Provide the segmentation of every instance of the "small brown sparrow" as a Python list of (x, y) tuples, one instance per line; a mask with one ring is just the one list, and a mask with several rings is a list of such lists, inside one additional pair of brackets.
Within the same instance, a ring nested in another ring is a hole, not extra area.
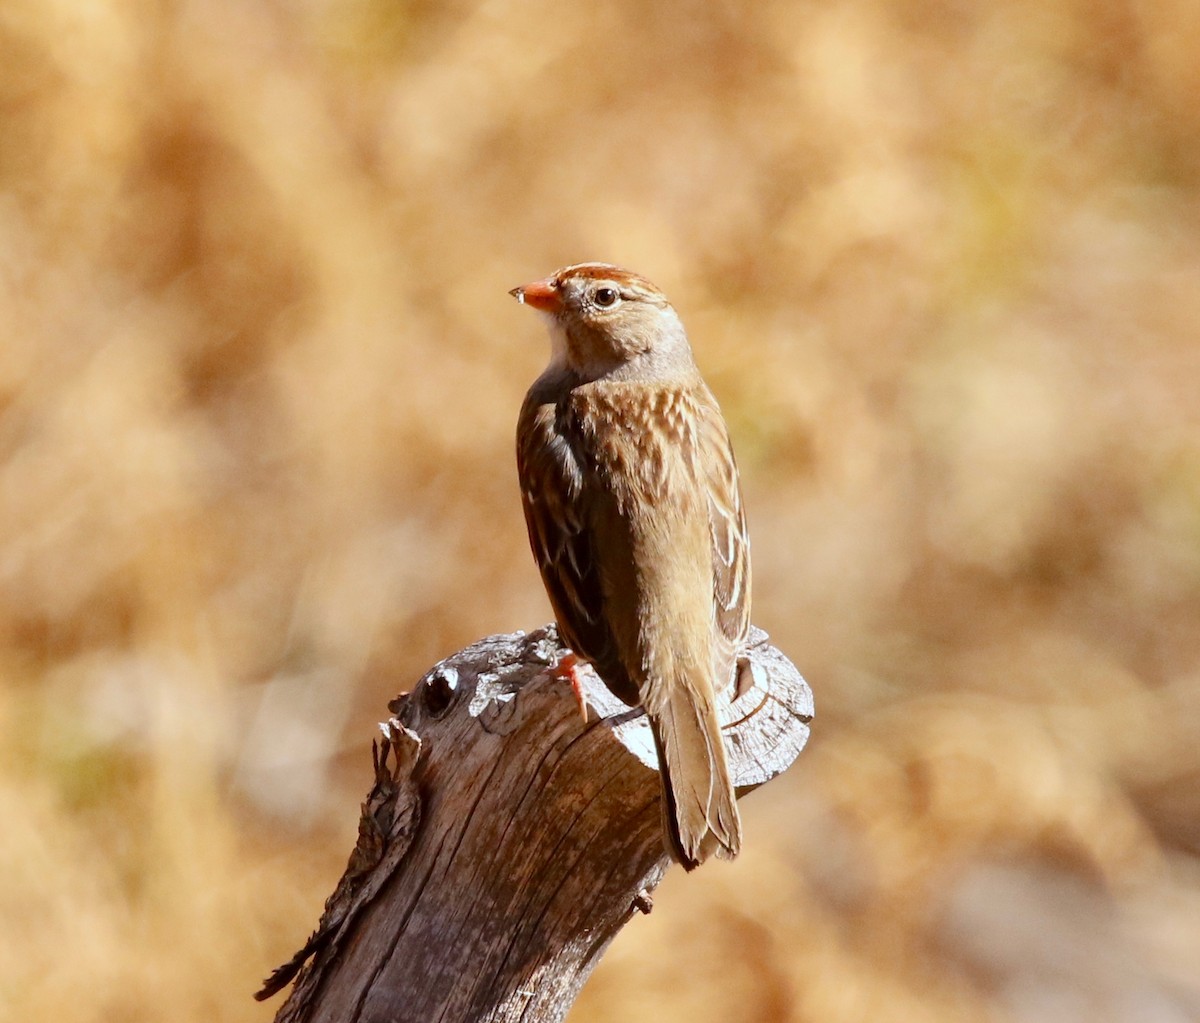
[(647, 279), (609, 264), (589, 263), (566, 267), (544, 280), (513, 289), (512, 296), (546, 315), (552, 343), (551, 362), (526, 395), (517, 426), (517, 462), (529, 538), (564, 641), (579, 658), (592, 663), (607, 687), (626, 704), (646, 707), (661, 763), (668, 850), (690, 871), (714, 852), (731, 859), (740, 850), (741, 826), (715, 705), (715, 695), (733, 683), (738, 655), (749, 632), (750, 586), (749, 545), (737, 472), (726, 427), (717, 403), (699, 374), (680, 318), (661, 291)]

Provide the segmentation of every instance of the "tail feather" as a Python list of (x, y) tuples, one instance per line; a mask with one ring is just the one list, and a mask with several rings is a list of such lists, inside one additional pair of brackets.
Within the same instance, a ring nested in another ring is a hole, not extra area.
[(659, 757), (663, 787), (665, 828), (673, 856), (690, 871), (714, 853), (725, 858), (733, 858), (740, 851), (741, 825), (717, 715), (711, 699), (704, 699), (689, 686), (678, 683), (670, 687), (666, 698), (649, 713)]

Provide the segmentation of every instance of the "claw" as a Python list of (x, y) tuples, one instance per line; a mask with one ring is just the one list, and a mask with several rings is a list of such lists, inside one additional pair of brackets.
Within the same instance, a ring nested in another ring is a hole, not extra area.
[(580, 667), (584, 663), (574, 652), (568, 652), (559, 660), (554, 669), (555, 678), (570, 682), (582, 719), (586, 725), (588, 718), (587, 704)]

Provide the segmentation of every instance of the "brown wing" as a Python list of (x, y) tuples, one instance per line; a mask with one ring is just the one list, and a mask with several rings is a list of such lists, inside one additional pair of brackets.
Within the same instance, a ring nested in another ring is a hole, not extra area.
[(518, 474), (530, 544), (565, 643), (579, 656), (591, 662), (616, 695), (627, 702), (635, 702), (637, 690), (628, 680), (616, 654), (615, 642), (604, 614), (604, 598), (591, 528), (585, 518), (584, 477), (578, 454), (564, 435), (561, 411), (553, 401), (543, 399), (534, 389), (527, 397), (518, 421), (517, 442)]
[(750, 598), (751, 578), (750, 545), (738, 473), (726, 425), (715, 400), (705, 388), (699, 393), (697, 405), (699, 425), (697, 440), (700, 448), (698, 462), (706, 478), (713, 549), (713, 589), (715, 624), (722, 663), (718, 665), (718, 689), (730, 676), (736, 656), (748, 639), (750, 624)]

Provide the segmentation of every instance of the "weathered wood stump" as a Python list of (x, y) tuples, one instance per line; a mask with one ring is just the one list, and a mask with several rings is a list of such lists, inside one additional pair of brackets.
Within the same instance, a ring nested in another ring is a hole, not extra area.
[[(584, 724), (570, 688), (548, 670), (563, 653), (552, 625), (533, 633), (488, 637), (442, 662), (388, 708), (394, 713), (375, 749), (375, 783), (362, 808), (358, 841), (342, 880), (328, 900), (317, 930), (297, 955), (273, 974), (256, 997), (267, 998), (298, 976), (297, 984), (275, 1018), (278, 1023), (416, 1023), (426, 1021), (561, 1021), (609, 942), (636, 911), (649, 912), (650, 896), (670, 862), (664, 848), (657, 760), (646, 716), (619, 703), (590, 670), (584, 677), (590, 715)], [(812, 695), (796, 668), (755, 629), (735, 689), (721, 703), (731, 770), (740, 795), (778, 775), (794, 761), (807, 741)]]

